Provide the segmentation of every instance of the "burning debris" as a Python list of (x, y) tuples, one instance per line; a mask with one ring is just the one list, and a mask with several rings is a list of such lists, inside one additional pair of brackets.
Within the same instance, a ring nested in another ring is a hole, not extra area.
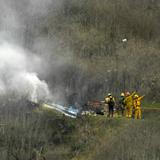
[(86, 103), (84, 107), (89, 111), (92, 111), (96, 113), (97, 114), (105, 115), (104, 114), (103, 105), (104, 103), (100, 101), (96, 100), (91, 100), (93, 101), (88, 101), (87, 104)]
[(81, 115), (95, 115), (97, 114), (104, 115), (103, 102), (97, 101), (88, 101), (88, 103), (83, 106), (83, 109), (79, 108), (75, 107), (77, 106), (72, 106), (66, 107), (58, 104), (52, 103), (44, 103), (41, 105), (43, 109), (44, 108), (54, 110), (55, 110), (65, 115), (66, 116), (73, 118), (76, 118)]
[(42, 106), (44, 108), (52, 109), (58, 111), (66, 116), (73, 118), (76, 118), (78, 115), (80, 111), (78, 110), (80, 109), (76, 109), (76, 108), (72, 106), (68, 107), (64, 107), (64, 106), (52, 103), (52, 104), (43, 103)]

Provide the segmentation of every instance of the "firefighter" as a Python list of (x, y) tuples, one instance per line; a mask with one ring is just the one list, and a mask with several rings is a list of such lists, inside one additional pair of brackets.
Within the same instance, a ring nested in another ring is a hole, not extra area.
[(121, 93), (121, 95), (119, 99), (118, 105), (118, 116), (120, 113), (119, 112), (121, 112), (121, 115), (124, 116), (125, 106), (125, 94), (123, 93)]
[(110, 98), (109, 98), (111, 95), (111, 93), (107, 93), (109, 94), (105, 97), (105, 103), (108, 104), (108, 102)]
[(126, 92), (126, 96), (124, 100), (125, 106), (125, 115), (127, 118), (131, 118), (132, 117), (133, 105), (133, 97), (135, 93), (134, 91), (131, 95), (130, 92)]
[(106, 96), (105, 101), (108, 105), (108, 117), (113, 117), (114, 112), (115, 100), (113, 96), (109, 93), (107, 97)]
[(138, 96), (138, 94), (134, 95), (134, 111), (135, 109), (134, 118), (137, 119), (141, 119), (142, 117), (141, 104), (141, 100), (145, 97), (143, 96)]

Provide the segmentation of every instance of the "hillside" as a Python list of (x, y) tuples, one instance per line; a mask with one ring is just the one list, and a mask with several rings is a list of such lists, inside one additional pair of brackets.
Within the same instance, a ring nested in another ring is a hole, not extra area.
[(110, 119), (105, 116), (82, 116), (81, 118), (73, 119), (64, 116), (57, 112), (40, 108), (36, 108), (33, 112), (22, 110), (15, 110), (14, 114), (10, 111), (6, 109), (1, 116), (1, 123), (0, 140), (1, 144), (0, 151), (1, 159), (3, 160), (7, 159), (12, 160), (27, 160), (31, 159), (46, 160), (88, 160), (101, 159), (99, 160), (108, 159), (120, 159), (127, 160), (134, 157), (134, 159), (139, 160), (143, 159), (147, 160), (148, 159), (152, 160), (160, 158), (159, 150), (160, 144), (158, 140), (160, 135), (160, 122), (159, 109), (150, 111), (144, 109), (143, 120), (138, 120), (122, 118), (116, 118)]
[[(68, 100), (74, 97), (78, 103), (84, 102), (89, 99), (98, 98), (105, 96), (107, 92), (111, 92), (118, 96), (121, 91), (128, 90), (132, 91), (136, 90), (142, 94), (146, 94), (146, 100), (151, 102), (154, 101), (159, 101), (160, 77), (159, 66), (160, 68), (160, 58), (159, 47), (160, 37), (159, 28), (160, 24), (159, 19), (160, 12), (159, 8), (160, 6), (159, 1), (152, 1), (146, 0), (142, 1), (136, 0), (102, 0), (104, 1), (90, 0), (87, 1), (83, 0), (64, 0), (59, 7), (51, 9), (49, 13), (32, 24), (32, 39), (36, 44), (39, 42), (50, 49), (49, 55), (45, 52), (46, 61), (50, 64), (46, 77), (54, 92), (54, 88), (57, 88), (57, 86), (63, 90), (69, 90), (70, 92), (64, 92), (64, 93)], [(78, 91), (80, 87), (82, 91)]]
[[(160, 0), (0, 0), (0, 160), (160, 160), (160, 49)], [(126, 118), (116, 114), (113, 117), (112, 113), (120, 109), (126, 113)], [(91, 113), (90, 115), (80, 114), (82, 111)], [(110, 114), (107, 117), (107, 104), (109, 107)], [(93, 111), (100, 113), (105, 115), (96, 115)], [(141, 116), (141, 110), (140, 105), (142, 105), (142, 119)], [(134, 115), (134, 119), (130, 118)]]

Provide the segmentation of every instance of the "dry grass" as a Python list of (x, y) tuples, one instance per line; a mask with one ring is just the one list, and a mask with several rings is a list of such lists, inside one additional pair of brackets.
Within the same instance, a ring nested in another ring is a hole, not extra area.
[(35, 112), (16, 109), (16, 107), (12, 106), (12, 110), (6, 107), (5, 111), (1, 112), (0, 129), (0, 152), (1, 160), (65, 160), (89, 160), (100, 159), (111, 160), (160, 160), (160, 144), (159, 140), (160, 134), (160, 121), (159, 112), (151, 112), (150, 115), (147, 111), (144, 115), (145, 120), (130, 120), (123, 118), (119, 118), (109, 119), (104, 116), (88, 117), (84, 117), (77, 119), (71, 119), (50, 111), (36, 110)]

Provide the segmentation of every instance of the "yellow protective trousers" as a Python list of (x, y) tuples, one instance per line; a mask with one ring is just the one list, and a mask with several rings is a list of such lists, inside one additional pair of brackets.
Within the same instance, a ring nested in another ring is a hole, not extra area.
[(141, 119), (142, 117), (142, 112), (140, 107), (136, 107), (134, 117), (136, 119)]
[(132, 118), (132, 113), (133, 109), (132, 106), (127, 106), (125, 112), (126, 117), (128, 118)]

